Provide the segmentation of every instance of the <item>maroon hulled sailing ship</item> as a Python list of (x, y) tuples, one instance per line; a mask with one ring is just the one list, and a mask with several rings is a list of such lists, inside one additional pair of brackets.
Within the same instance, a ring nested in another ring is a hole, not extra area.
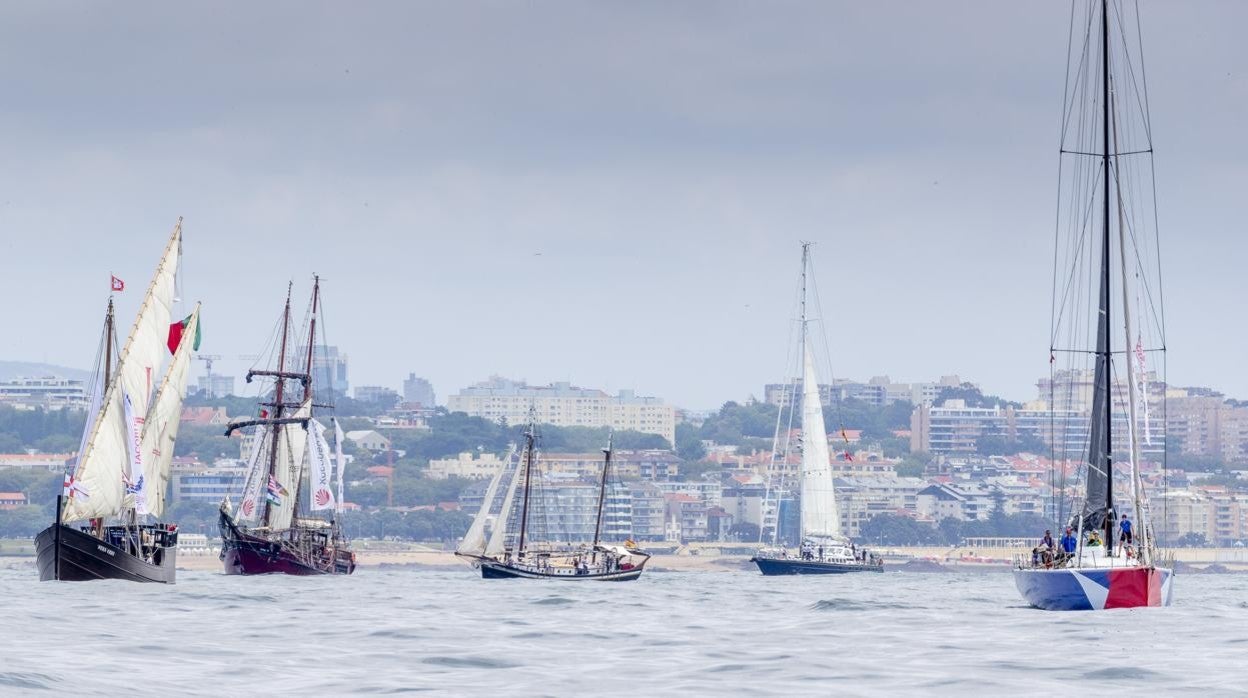
[(230, 423), (225, 435), (247, 429), (252, 443), (248, 460), (248, 477), (236, 512), (227, 497), (219, 509), (219, 527), (222, 539), (221, 559), (226, 574), (246, 575), (280, 573), (296, 575), (351, 574), (355, 568), (355, 556), (341, 527), (342, 472), (341, 431), (334, 420), (338, 477), (336, 496), (330, 479), (333, 466), (325, 427), (313, 417), (315, 408), (332, 408), (332, 404), (314, 402), (314, 362), (320, 296), (318, 276), (314, 284), (304, 352), (290, 356), (291, 306), (289, 289), (280, 324), (280, 340), (276, 370), (250, 370), (246, 378), (249, 383), (258, 378), (272, 381), (273, 387), (268, 399), (260, 403), (257, 418)]

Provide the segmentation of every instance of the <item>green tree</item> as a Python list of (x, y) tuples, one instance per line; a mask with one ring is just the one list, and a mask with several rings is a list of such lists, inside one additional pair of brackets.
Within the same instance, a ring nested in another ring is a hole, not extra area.
[(891, 514), (879, 514), (864, 523), (860, 529), (860, 539), (879, 545), (927, 545), (940, 543), (941, 535), (932, 527), (907, 516)]
[(698, 461), (706, 456), (706, 450), (702, 442), (699, 429), (685, 422), (676, 424), (676, 454), (685, 461)]

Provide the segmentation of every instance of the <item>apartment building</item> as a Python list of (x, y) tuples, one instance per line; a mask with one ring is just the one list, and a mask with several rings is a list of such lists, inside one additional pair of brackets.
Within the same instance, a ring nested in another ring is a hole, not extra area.
[(675, 438), (675, 409), (658, 398), (639, 396), (627, 389), (612, 396), (601, 390), (576, 387), (564, 381), (542, 386), (531, 386), (524, 382), (494, 376), (488, 380), (463, 389), (448, 398), (448, 409), (452, 412), (462, 412), (494, 421), (501, 419), (510, 425), (527, 423), (531, 411), (538, 422), (558, 426), (610, 427), (619, 430), (630, 430), (660, 435), (673, 445)]

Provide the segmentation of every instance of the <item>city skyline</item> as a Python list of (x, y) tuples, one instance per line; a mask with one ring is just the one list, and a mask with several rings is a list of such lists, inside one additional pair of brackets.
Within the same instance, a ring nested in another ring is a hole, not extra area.
[[(702, 410), (760, 392), (782, 372), (800, 239), (813, 240), (836, 377), (930, 380), (953, 372), (980, 383), (984, 392), (1019, 399), (1046, 368), (1059, 122), (1068, 10), (982, 3), (895, 11), (851, 4), (794, 6), (784, 14), (747, 6), (691, 6), (678, 13), (645, 6), (554, 4), (536, 8), (380, 5), (368, 14), (335, 7), (256, 6), (245, 23), (195, 7), (93, 8), (70, 14), (39, 6), (4, 8), (0, 47), (10, 99), (0, 118), (16, 137), (0, 145), (8, 167), (0, 176), (0, 294), (37, 300), (7, 306), (0, 356), (80, 367), (92, 361), (110, 273), (126, 280), (118, 315), (127, 328), (164, 239), (179, 214), (185, 216), (184, 301), (204, 300), (204, 352), (226, 355), (259, 351), (277, 317), (288, 279), (303, 299), (316, 271), (324, 276), (327, 339), (352, 353), (352, 384), (392, 386), (413, 369), (445, 393), (495, 373), (542, 383), (563, 381), (662, 396), (671, 404)], [(1246, 252), (1234, 206), (1248, 146), (1234, 138), (1248, 63), (1235, 34), (1248, 10), (1233, 3), (1148, 7), (1143, 25), (1158, 165), (1172, 382), (1248, 396), (1248, 382), (1232, 352), (1248, 335), (1209, 310), (1248, 292), (1236, 262)], [(224, 360), (217, 372), (242, 375)]]

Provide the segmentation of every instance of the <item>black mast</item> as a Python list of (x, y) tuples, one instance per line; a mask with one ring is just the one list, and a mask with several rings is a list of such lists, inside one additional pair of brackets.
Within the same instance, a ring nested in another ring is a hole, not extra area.
[[(1110, 176), (1111, 172), (1110, 155), (1110, 89), (1108, 0), (1102, 0), (1102, 84), (1103, 152), (1103, 233), (1102, 284), (1108, 293), (1110, 285)], [(1105, 429), (1106, 509), (1104, 525), (1106, 550), (1109, 555), (1113, 553), (1113, 523), (1114, 519), (1113, 502), (1112, 433), (1112, 388), (1111, 353), (1112, 339), (1108, 331), (1110, 326), (1110, 302), (1104, 302), (1100, 321), (1106, 329), (1104, 346), (1098, 348), (1102, 353), (1105, 368), (1103, 377), (1105, 396)], [(1108, 294), (1103, 297), (1108, 301)]]
[(605, 457), (602, 475), (600, 482), (600, 486), (593, 544), (594, 549), (598, 546), (600, 541), (603, 518), (603, 512), (605, 500), (605, 488), (611, 462), (612, 450), (612, 440), (613, 434), (609, 432), (607, 448), (602, 449)]
[(524, 551), (524, 544), (527, 525), (530, 491), (530, 487), (534, 450), (534, 425), (531, 419), (528, 429), (525, 433), (526, 440), (524, 482), (524, 487), (520, 527), (516, 550), (517, 557), (523, 557)]

